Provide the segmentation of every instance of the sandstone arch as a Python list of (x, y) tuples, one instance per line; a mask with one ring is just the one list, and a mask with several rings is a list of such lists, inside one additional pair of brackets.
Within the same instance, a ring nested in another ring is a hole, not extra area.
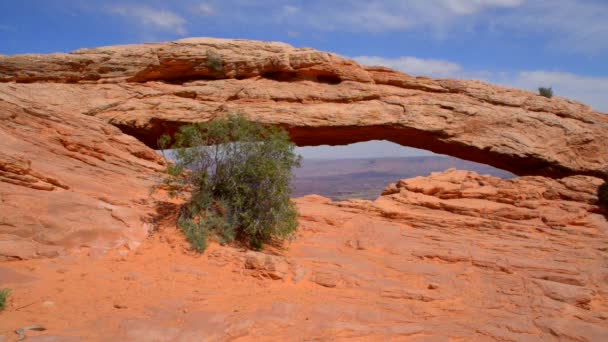
[[(23, 99), (25, 94), (42, 109), (83, 114), (103, 119), (152, 147), (160, 134), (173, 131), (185, 123), (209, 120), (219, 115), (241, 112), (260, 122), (285, 126), (299, 146), (344, 144), (381, 139), (491, 165), (521, 175), (539, 175), (558, 177), (580, 174), (604, 177), (608, 174), (608, 116), (595, 112), (588, 106), (561, 98), (548, 99), (529, 92), (472, 81), (414, 77), (382, 67), (366, 67), (333, 54), (307, 49), (297, 49), (285, 44), (237, 40), (192, 38), (173, 42), (84, 49), (68, 54), (0, 56), (0, 89)], [(221, 68), (209, 62), (210, 55), (221, 60)]]

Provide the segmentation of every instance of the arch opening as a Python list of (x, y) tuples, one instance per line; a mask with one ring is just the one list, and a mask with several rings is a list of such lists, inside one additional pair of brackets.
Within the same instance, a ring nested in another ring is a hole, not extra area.
[(357, 199), (363, 199), (372, 200), (377, 198), (387, 186), (400, 180), (420, 176), (427, 176), (433, 172), (440, 172), (452, 168), (476, 172), (483, 175), (489, 175), (506, 179), (516, 177), (512, 173), (484, 164), (469, 161), (445, 155), (437, 154), (424, 150), (406, 147), (384, 140), (371, 141), (338, 146), (299, 147), (297, 150), (303, 157), (302, 167), (294, 170), (293, 197), (299, 197), (312, 194), (320, 195), (334, 200)]
[[(292, 140), (297, 146), (344, 145), (375, 140), (385, 140), (403, 146), (421, 149), (495, 167), (519, 175), (532, 175), (559, 178), (580, 174), (603, 177), (603, 170), (575, 170), (561, 163), (541, 154), (515, 153), (509, 150), (501, 150), (499, 146), (486, 145), (454, 139), (448, 130), (423, 130), (405, 126), (395, 126), (391, 124), (359, 126), (341, 126), (328, 124), (310, 125), (292, 125), (279, 122), (269, 122), (263, 117), (253, 119), (263, 124), (282, 126), (288, 131)], [(168, 120), (152, 118), (144, 125), (135, 125), (129, 121), (113, 123), (125, 133), (133, 136), (153, 148), (157, 149), (157, 140), (163, 134), (173, 135), (181, 126), (190, 122)]]
[[(437, 154), (424, 150), (406, 147), (384, 140), (383, 139), (337, 146), (322, 145), (296, 148), (296, 152), (302, 156), (302, 166), (293, 170), (292, 195), (295, 198), (313, 194), (327, 197), (333, 200), (360, 199), (375, 200), (389, 184), (405, 179), (421, 176), (427, 176), (433, 172), (441, 172), (452, 168), (460, 170), (473, 171), (479, 174), (508, 179), (516, 176), (512, 173), (484, 164), (469, 161), (445, 155)], [(161, 153), (168, 159), (173, 159), (173, 151), (166, 150)]]

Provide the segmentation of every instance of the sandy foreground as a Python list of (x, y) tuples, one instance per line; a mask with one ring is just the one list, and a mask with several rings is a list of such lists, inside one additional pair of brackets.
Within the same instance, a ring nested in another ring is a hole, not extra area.
[[(25, 331), (30, 341), (116, 341), (315, 340), (500, 341), (555, 340), (603, 341), (608, 337), (608, 242), (604, 216), (590, 213), (576, 229), (564, 226), (548, 228), (517, 208), (500, 211), (500, 203), (487, 202), (485, 207), (470, 199), (450, 200), (454, 208), (437, 210), (427, 203), (407, 201), (403, 193), (381, 196), (378, 200), (334, 202), (317, 195), (296, 199), (300, 213), (300, 229), (293, 241), (281, 247), (269, 247), (261, 253), (213, 243), (202, 256), (189, 251), (188, 245), (174, 225), (175, 215), (168, 215), (161, 221), (159, 230), (134, 250), (123, 248), (104, 254), (92, 250), (57, 258), (4, 262), (0, 266), (2, 286), (14, 289), (6, 311), (0, 314), (0, 342), (17, 340), (16, 329), (36, 325), (44, 327), (46, 331)], [(564, 214), (583, 203), (561, 203)], [(436, 177), (463, 176), (463, 171), (452, 171)]]

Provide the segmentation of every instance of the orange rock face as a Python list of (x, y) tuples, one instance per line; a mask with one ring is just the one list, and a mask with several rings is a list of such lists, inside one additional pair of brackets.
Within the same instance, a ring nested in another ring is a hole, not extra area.
[(7, 311), (0, 314), (0, 336), (14, 337), (13, 329), (38, 323), (48, 329), (45, 333), (28, 332), (29, 336), (77, 337), (86, 340), (253, 340), (402, 340), (423, 341), (444, 339), (503, 341), (544, 340), (602, 341), (608, 339), (607, 220), (596, 211), (594, 191), (600, 180), (582, 175), (556, 180), (536, 177), (502, 180), (464, 171), (451, 171), (397, 182), (375, 201), (334, 202), (319, 196), (308, 196), (296, 200), (300, 213), (300, 229), (295, 239), (283, 248), (270, 248), (260, 253), (212, 244), (202, 257), (191, 253), (170, 219), (160, 221), (160, 230), (135, 252), (93, 259), (89, 257), (18, 261), (0, 265), (4, 285), (15, 289)]
[[(608, 173), (608, 118), (581, 104), (558, 98), (548, 99), (523, 91), (473, 81), (421, 79), (380, 67), (364, 67), (332, 54), (275, 43), (209, 39), (189, 39), (175, 42), (80, 50), (71, 54), (0, 56), (0, 288), (13, 288), (6, 311), (0, 313), (0, 342), (17, 337), (15, 329), (41, 324), (46, 331), (25, 331), (26, 336), (62, 340), (138, 341), (257, 340), (496, 340), (505, 341), (542, 340), (608, 341), (608, 221), (597, 205), (597, 190)], [(300, 214), (300, 230), (291, 243), (257, 252), (213, 244), (203, 256), (192, 253), (175, 226), (177, 205), (168, 201), (161, 191), (154, 191), (163, 175), (164, 163), (153, 150), (157, 137), (189, 122), (204, 121), (239, 111), (260, 122), (285, 126), (299, 145), (340, 144), (373, 139), (384, 139), (497, 166), (528, 177), (506, 180), (455, 170), (400, 181), (387, 187), (377, 200), (333, 202), (317, 195), (296, 199)]]
[(85, 49), (68, 54), (4, 56), (0, 59), (0, 93), (36, 95), (29, 98), (43, 110), (52, 110), (98, 117), (115, 125), (154, 148), (161, 133), (171, 132), (184, 123), (209, 120), (219, 115), (241, 112), (260, 122), (285, 126), (298, 145), (344, 144), (377, 139), (381, 139), (491, 165), (521, 175), (541, 175), (555, 177), (583, 174), (604, 177), (608, 174), (608, 145), (604, 142), (608, 133), (608, 117), (592, 111), (588, 106), (561, 98), (548, 99), (526, 91), (496, 86), (477, 81), (439, 80), (411, 76), (381, 67), (365, 67), (336, 55), (309, 49), (297, 49), (285, 44), (253, 41), (192, 38), (174, 42)]
[(0, 259), (23, 259), (54, 256), (64, 253), (68, 249), (107, 249), (122, 245), (133, 247), (146, 238), (154, 225), (155, 204), (150, 198), (150, 191), (159, 181), (164, 162), (156, 153), (132, 137), (124, 134), (118, 129), (96, 118), (53, 110), (28, 100), (35, 97), (35, 93), (23, 93), (12, 95), (0, 91), (0, 186)]

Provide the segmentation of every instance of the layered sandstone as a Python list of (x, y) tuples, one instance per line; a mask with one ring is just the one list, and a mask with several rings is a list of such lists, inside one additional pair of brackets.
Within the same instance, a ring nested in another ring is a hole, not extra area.
[(141, 142), (154, 147), (159, 134), (171, 133), (184, 123), (209, 120), (230, 113), (241, 112), (260, 122), (285, 126), (299, 145), (339, 144), (375, 139), (385, 139), (492, 165), (521, 174), (557, 176), (582, 174), (605, 177), (608, 164), (608, 118), (586, 106), (559, 98), (548, 99), (525, 91), (494, 86), (477, 81), (437, 80), (411, 76), (384, 68), (363, 66), (333, 54), (307, 49), (297, 49), (285, 44), (236, 40), (206, 39), (188, 39), (175, 42), (84, 49), (69, 54), (0, 56), (0, 148), (0, 195), (3, 199), (0, 256), (14, 258), (55, 255), (66, 247), (111, 246), (140, 241), (153, 226), (154, 203), (149, 197), (151, 187), (162, 177), (163, 161)]
[(192, 254), (174, 226), (175, 213), (160, 222), (160, 231), (133, 253), (95, 260), (71, 258), (52, 263), (36, 260), (0, 264), (4, 284), (16, 289), (7, 312), (0, 318), (0, 336), (12, 337), (16, 328), (36, 324), (46, 327), (45, 338), (85, 340), (173, 341), (186, 340), (382, 340), (431, 341), (439, 340), (486, 341), (604, 341), (608, 339), (608, 221), (597, 212), (595, 190), (601, 180), (580, 175), (557, 180), (534, 176), (503, 180), (470, 172), (451, 170), (423, 177), (399, 181), (387, 189), (378, 200), (334, 202), (319, 196), (308, 196), (296, 200), (300, 215), (300, 229), (294, 240), (282, 248), (269, 248), (260, 253), (213, 244), (203, 256)]
[(9, 91), (0, 92), (0, 259), (22, 259), (57, 256), (69, 250), (105, 250), (123, 245), (132, 248), (148, 236), (154, 226), (155, 204), (150, 198), (150, 192), (159, 181), (164, 162), (156, 153), (133, 137), (123, 134), (119, 129), (96, 118), (67, 111), (55, 110), (48, 107), (48, 102), (42, 106), (34, 93), (17, 91), (10, 85), (5, 85)]
[(21, 97), (26, 95), (42, 109), (99, 117), (153, 147), (161, 133), (170, 133), (185, 123), (209, 120), (219, 116), (237, 112), (243, 113), (260, 122), (285, 126), (298, 145), (345, 144), (362, 141), (381, 139), (488, 164), (522, 175), (541, 175), (556, 177), (583, 174), (604, 177), (608, 174), (608, 118), (585, 105), (561, 98), (548, 99), (529, 92), (472, 81), (415, 77), (381, 67), (366, 67), (333, 54), (309, 49), (299, 49), (280, 43), (200, 38), (192, 38), (173, 42), (84, 49), (67, 54), (0, 56), (0, 93)]
[[(559, 98), (547, 99), (528, 92), (489, 85), (482, 82), (420, 78), (377, 67), (366, 67), (332, 54), (275, 43), (208, 39), (191, 39), (174, 42), (80, 50), (70, 54), (0, 56), (0, 260), (0, 286), (14, 289), (5, 312), (0, 313), (0, 340), (12, 340), (16, 329), (36, 324), (48, 330), (26, 334), (61, 340), (283, 340), (297, 338), (320, 340), (554, 340), (599, 341), (608, 340), (608, 221), (597, 205), (597, 190), (608, 172), (608, 119), (586, 106)], [(506, 180), (455, 170), (400, 181), (387, 187), (377, 200), (333, 202), (317, 195), (296, 199), (300, 214), (300, 231), (290, 244), (255, 252), (215, 244), (202, 256), (192, 253), (175, 226), (178, 205), (155, 189), (163, 175), (164, 161), (152, 150), (160, 133), (171, 133), (184, 123), (208, 120), (239, 111), (260, 122), (285, 126), (299, 145), (339, 144), (380, 138), (497, 166), (528, 177)]]

